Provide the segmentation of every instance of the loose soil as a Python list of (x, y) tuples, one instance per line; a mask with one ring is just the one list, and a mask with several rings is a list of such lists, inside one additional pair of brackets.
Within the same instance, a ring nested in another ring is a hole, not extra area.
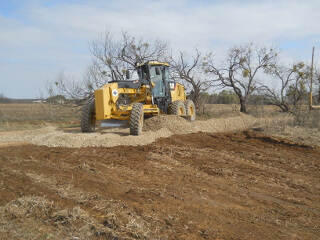
[[(220, 124), (227, 132), (221, 133), (206, 131), (176, 135), (174, 130), (170, 130), (169, 138), (154, 138), (152, 144), (136, 146), (92, 147), (58, 147), (38, 146), (29, 144), (0, 147), (0, 239), (7, 239), (193, 239), (320, 239), (320, 149), (268, 135), (256, 131), (227, 131), (233, 125), (227, 120)], [(121, 143), (121, 137), (128, 143), (128, 136), (115, 133), (115, 139)], [(50, 142), (50, 134), (41, 140)], [(203, 122), (201, 126), (210, 127), (209, 123)], [(198, 124), (189, 127), (199, 129)], [(23, 135), (16, 134), (24, 141)], [(36, 139), (41, 134), (34, 134)], [(28, 141), (34, 141), (29, 136)]]
[(268, 118), (256, 118), (239, 113), (238, 116), (226, 118), (213, 118), (208, 120), (196, 121), (191, 123), (184, 119), (178, 116), (166, 115), (161, 115), (154, 117), (145, 120), (143, 131), (141, 135), (137, 136), (133, 136), (129, 135), (128, 124), (123, 124), (126, 126), (115, 128), (100, 128), (97, 132), (85, 134), (81, 133), (80, 128), (64, 129), (60, 129), (53, 127), (47, 127), (39, 129), (19, 132), (0, 134), (0, 146), (3, 144), (18, 142), (28, 142), (33, 144), (54, 147), (67, 147), (71, 148), (78, 147), (109, 147), (122, 145), (131, 146), (143, 145), (151, 143), (160, 138), (165, 138), (177, 134), (184, 134), (200, 132), (219, 132), (241, 130), (257, 126), (264, 126), (271, 123), (275, 125), (279, 122), (286, 122), (291, 119), (287, 117)]

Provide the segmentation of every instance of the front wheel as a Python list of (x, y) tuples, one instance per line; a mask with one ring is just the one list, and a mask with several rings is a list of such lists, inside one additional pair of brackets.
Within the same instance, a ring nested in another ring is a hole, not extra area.
[(130, 118), (130, 135), (140, 135), (141, 132), (143, 127), (144, 119), (143, 104), (141, 103), (134, 103), (132, 107)]
[(86, 133), (93, 132), (95, 131), (96, 121), (95, 100), (88, 100), (82, 109), (81, 122), (81, 128), (82, 132)]

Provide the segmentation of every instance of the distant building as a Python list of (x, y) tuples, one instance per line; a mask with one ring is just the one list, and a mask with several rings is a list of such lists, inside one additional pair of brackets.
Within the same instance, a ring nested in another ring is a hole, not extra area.
[(50, 97), (45, 100), (50, 103), (60, 104), (64, 104), (66, 102), (66, 98), (64, 96), (60, 95), (57, 95)]
[(46, 103), (48, 101), (44, 100), (40, 100), (42, 99), (38, 100), (34, 100), (33, 103)]

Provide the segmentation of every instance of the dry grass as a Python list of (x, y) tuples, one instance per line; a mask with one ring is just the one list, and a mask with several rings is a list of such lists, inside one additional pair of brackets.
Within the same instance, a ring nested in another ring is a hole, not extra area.
[(54, 207), (53, 202), (51, 202), (41, 197), (32, 196), (28, 196), (26, 197), (20, 198), (11, 202), (4, 206), (0, 208), (1, 217), (4, 218), (8, 219), (12, 219), (28, 217), (43, 218), (43, 216), (46, 216), (53, 211)]
[[(101, 236), (104, 239), (145, 239), (149, 232), (148, 230), (149, 224), (144, 221), (133, 212), (126, 207), (119, 204), (112, 204), (112, 207), (107, 209), (105, 215), (99, 217), (98, 219), (78, 206), (67, 208), (63, 208), (54, 202), (48, 200), (44, 197), (32, 196), (26, 196), (10, 202), (0, 208), (0, 238), (3, 239), (30, 239), (96, 239)], [(99, 211), (108, 206), (106, 202), (102, 208), (102, 202)], [(128, 235), (133, 238), (127, 238)]]
[[(238, 104), (206, 104), (197, 110), (197, 118), (200, 119), (217, 118), (226, 117), (230, 117), (239, 116), (240, 114), (240, 105)], [(282, 113), (278, 110), (280, 109), (275, 106), (265, 105), (250, 105), (249, 104), (248, 109), (249, 114), (255, 117), (267, 117), (276, 116)]]
[(291, 114), (287, 114), (288, 118), (287, 117), (288, 121), (275, 121), (271, 124), (267, 124), (266, 126), (260, 129), (267, 133), (276, 136), (283, 137), (290, 140), (301, 143), (316, 146), (320, 146), (320, 111), (311, 111), (303, 110), (305, 111), (300, 110)]
[[(32, 181), (45, 186), (57, 194), (63, 199), (74, 201), (76, 205), (75, 207), (63, 208), (52, 201), (48, 200), (44, 197), (29, 196), (17, 199), (7, 204), (0, 208), (0, 238), (6, 231), (11, 237), (15, 234), (23, 239), (40, 239), (35, 236), (47, 236), (60, 239), (94, 239), (98, 236), (109, 239), (144, 239), (149, 235), (153, 235), (157, 233), (149, 231), (150, 224), (143, 219), (132, 209), (127, 206), (112, 200), (107, 200), (95, 192), (91, 189), (85, 192), (70, 184), (58, 184), (56, 178), (30, 173), (23, 173), (16, 170), (15, 174), (26, 174)], [(89, 205), (100, 212), (99, 216), (93, 215), (78, 206), (85, 206)], [(30, 229), (30, 224), (28, 220), (36, 222), (40, 225), (39, 229), (43, 229), (46, 234), (37, 229)], [(26, 224), (19, 227), (24, 230), (22, 232), (15, 230), (16, 222), (20, 222), (23, 220)], [(133, 238), (127, 238), (128, 235)]]
[[(98, 234), (95, 228), (100, 227), (103, 231), (104, 225), (100, 224), (85, 211), (78, 206), (71, 208), (61, 209), (59, 206), (43, 197), (31, 196), (26, 196), (10, 202), (0, 208), (0, 235), (4, 240), (8, 236), (15, 239), (87, 239), (87, 238)], [(30, 224), (31, 221), (34, 224)]]
[(226, 117), (239, 116), (239, 105), (237, 104), (205, 104), (197, 110), (197, 119), (204, 119), (213, 118)]
[(0, 131), (10, 131), (27, 130), (39, 128), (46, 126), (48, 123), (53, 124), (56, 126), (60, 126), (65, 127), (77, 125), (79, 122), (80, 111), (80, 107), (67, 107), (62, 105), (56, 104), (48, 104), (50, 103), (42, 104), (35, 103), (31, 104), (0, 104)]
[[(301, 106), (292, 113), (282, 113), (279, 108), (275, 106), (261, 105), (249, 105), (248, 108), (249, 114), (259, 120), (254, 128), (254, 129), (265, 132), (269, 134), (290, 139), (297, 142), (304, 143), (316, 146), (320, 146), (320, 111), (315, 110), (313, 111), (308, 111), (308, 106), (306, 105)], [(240, 115), (239, 110), (240, 106), (235, 104), (231, 105), (216, 104), (212, 105), (209, 104), (204, 107), (205, 111), (203, 115), (201, 111), (198, 114), (198, 119), (206, 119), (214, 117), (219, 117), (217, 118), (235, 116)]]
[(311, 128), (315, 128), (320, 130), (320, 111), (314, 110), (312, 111), (300, 111), (294, 114), (295, 115), (293, 125), (295, 126)]
[(67, 107), (63, 105), (46, 103), (44, 104), (32, 103), (34, 104), (0, 104), (0, 121), (14, 121), (18, 122), (35, 121), (49, 121), (64, 120), (76, 117), (74, 115), (79, 116), (77, 113), (80, 108), (74, 107)]

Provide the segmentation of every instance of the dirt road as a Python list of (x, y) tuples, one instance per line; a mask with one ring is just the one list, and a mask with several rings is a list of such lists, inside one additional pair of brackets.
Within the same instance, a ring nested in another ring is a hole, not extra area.
[(0, 146), (0, 239), (7, 239), (247, 239), (320, 239), (320, 149), (313, 148), (266, 136), (259, 132), (242, 131), (235, 133), (193, 133), (162, 138), (151, 144), (143, 146), (91, 147), (83, 148), (54, 148), (32, 145)]

